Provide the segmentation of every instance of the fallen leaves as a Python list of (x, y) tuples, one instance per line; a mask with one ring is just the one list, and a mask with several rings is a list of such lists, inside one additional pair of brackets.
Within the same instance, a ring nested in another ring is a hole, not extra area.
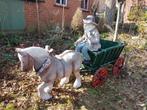
[[(0, 109), (5, 110), (16, 110), (14, 109), (23, 110), (38, 110), (42, 109), (42, 110), (46, 109), (51, 110), (75, 110), (79, 109), (84, 110), (129, 110), (127, 109), (133, 110), (137, 109), (138, 110), (146, 109), (147, 101), (147, 79), (146, 81), (147, 75), (147, 51), (143, 50), (136, 49), (135, 50), (133, 46), (126, 54), (126, 66), (122, 72), (124, 76), (117, 79), (115, 79), (111, 73), (112, 66), (108, 67), (109, 73), (108, 79), (104, 85), (100, 87), (96, 88), (91, 88), (91, 80), (93, 75), (86, 73), (82, 74), (82, 87), (78, 89), (74, 89), (72, 86), (74, 79), (75, 78), (71, 79), (71, 83), (65, 85), (64, 88), (59, 88), (55, 85), (52, 91), (52, 95), (54, 96), (51, 100), (47, 101), (42, 101), (37, 95), (37, 87), (41, 82), (40, 78), (36, 76), (35, 72), (28, 72), (30, 73), (21, 72), (19, 68), (19, 64), (16, 59), (16, 55), (13, 48), (6, 48), (8, 49), (0, 48), (7, 52), (11, 51), (14, 55), (12, 57), (6, 54), (6, 58), (10, 59), (14, 57), (16, 63), (14, 64), (11, 62), (6, 61), (2, 64), (0, 72)], [(33, 41), (31, 40), (26, 42), (32, 43)], [(41, 39), (39, 39), (39, 43), (42, 43)], [(2, 57), (0, 53), (0, 59)]]

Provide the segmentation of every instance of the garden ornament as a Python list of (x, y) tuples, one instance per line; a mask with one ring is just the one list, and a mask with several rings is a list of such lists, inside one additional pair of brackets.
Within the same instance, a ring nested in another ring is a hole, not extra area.
[(96, 25), (95, 20), (93, 16), (92, 15), (88, 15), (84, 20), (83, 18), (84, 33), (84, 35), (75, 42), (76, 49), (75, 50), (82, 53), (84, 60), (90, 60), (90, 58), (88, 54), (88, 50), (95, 52), (99, 51), (99, 50), (101, 47), (100, 40), (100, 36), (98, 30), (96, 26), (97, 24)]
[(82, 60), (81, 57), (80, 53), (71, 50), (67, 50), (62, 53), (58, 55), (52, 55), (53, 49), (49, 49), (47, 46), (45, 49), (40, 47), (29, 47), (27, 48), (16, 48), (16, 51), (18, 54), (19, 61), (21, 62), (21, 70), (26, 72), (32, 70), (33, 66), (35, 70), (37, 75), (39, 75), (42, 81), (42, 83), (37, 87), (39, 97), (44, 100), (48, 100), (48, 99), (52, 98), (51, 91), (53, 87), (55, 80), (60, 79), (61, 79), (59, 85), (62, 87), (64, 84), (69, 82), (69, 77), (73, 72), (76, 78), (76, 79), (73, 85), (74, 88), (79, 88), (81, 85), (80, 68)]

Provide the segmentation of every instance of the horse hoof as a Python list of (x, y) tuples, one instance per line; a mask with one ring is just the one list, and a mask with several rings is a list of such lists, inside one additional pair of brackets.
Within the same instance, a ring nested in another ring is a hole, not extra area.
[(52, 95), (48, 94), (43, 94), (45, 95), (41, 96), (41, 99), (44, 100), (48, 100), (52, 98)]
[(76, 80), (74, 83), (73, 87), (77, 89), (77, 88), (81, 87), (81, 81), (80, 80)]

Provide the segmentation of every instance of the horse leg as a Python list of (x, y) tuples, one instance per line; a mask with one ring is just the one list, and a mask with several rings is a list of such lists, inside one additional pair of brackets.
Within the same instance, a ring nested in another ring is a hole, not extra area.
[(65, 76), (65, 77), (61, 79), (59, 86), (62, 87), (63, 87), (63, 85), (69, 82), (69, 77), (71, 76)]
[(76, 78), (76, 79), (73, 85), (74, 88), (79, 88), (81, 85), (81, 81), (80, 70), (76, 70), (74, 73), (74, 74)]
[(59, 86), (62, 87), (63, 87), (63, 85), (68, 83), (69, 81), (70, 76), (72, 73), (72, 66), (71, 65), (67, 65), (69, 66), (65, 68), (68, 68), (64, 71), (66, 71), (65, 75), (61, 80)]
[(50, 93), (52, 89), (53, 85), (53, 83), (52, 82), (48, 83), (43, 82), (38, 86), (37, 91), (38, 89), (38, 96), (42, 98), (40, 99), (46, 100), (51, 99), (49, 98), (53, 98), (52, 97)]

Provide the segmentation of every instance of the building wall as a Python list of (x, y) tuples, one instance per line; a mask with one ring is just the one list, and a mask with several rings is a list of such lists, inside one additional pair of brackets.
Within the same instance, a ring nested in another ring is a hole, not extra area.
[[(45, 2), (40, 2), (38, 3), (39, 7), (39, 11), (40, 23), (41, 27), (43, 28), (47, 26), (49, 26), (53, 24), (57, 25), (61, 25), (62, 21), (62, 17), (63, 7), (61, 6), (59, 6), (55, 4), (55, 0), (45, 0)], [(26, 27), (27, 31), (29, 29), (33, 29), (37, 27), (37, 14), (36, 3), (34, 2), (25, 1), (25, 15), (26, 23)], [(80, 7), (81, 3), (81, 0), (68, 0), (68, 2), (67, 7), (64, 8), (65, 18), (65, 25), (68, 25), (69, 26), (71, 22), (73, 16), (77, 8)], [(94, 0), (89, 0), (89, 11), (83, 11), (84, 16), (87, 16), (85, 15), (90, 14), (90, 8), (93, 1)]]
[(0, 30), (5, 31), (16, 31), (20, 30), (20, 31), (24, 30), (25, 26), (24, 10), (24, 2), (20, 0), (0, 0)]

